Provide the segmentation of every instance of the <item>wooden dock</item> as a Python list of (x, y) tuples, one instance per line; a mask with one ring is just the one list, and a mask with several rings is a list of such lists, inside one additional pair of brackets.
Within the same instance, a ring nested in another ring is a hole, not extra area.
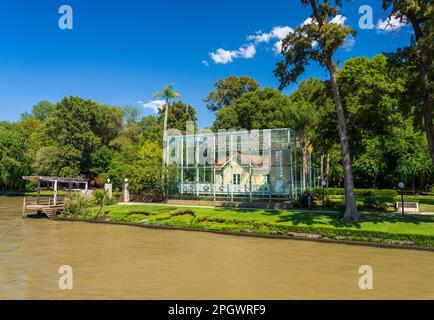
[(25, 196), (23, 202), (23, 219), (30, 213), (45, 214), (50, 220), (56, 219), (58, 214), (62, 212), (64, 208), (66, 197), (64, 196), (51, 197), (39, 196)]

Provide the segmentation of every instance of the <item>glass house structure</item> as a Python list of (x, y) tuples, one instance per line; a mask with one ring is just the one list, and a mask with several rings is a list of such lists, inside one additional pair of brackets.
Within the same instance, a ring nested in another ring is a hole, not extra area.
[(164, 155), (167, 168), (167, 183), (168, 197), (174, 199), (197, 199), (233, 201), (265, 201), (269, 202), (292, 201), (309, 188), (320, 185), (320, 180), (317, 169), (309, 154), (303, 170), (303, 161), (301, 143), (297, 134), (289, 128), (279, 129), (253, 130), (208, 132), (186, 135), (169, 135), (166, 142)]

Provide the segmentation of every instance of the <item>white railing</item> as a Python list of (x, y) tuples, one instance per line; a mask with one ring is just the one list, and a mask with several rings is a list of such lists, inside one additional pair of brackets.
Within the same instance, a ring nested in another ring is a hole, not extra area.
[(242, 184), (238, 185), (234, 184), (227, 184), (225, 185), (209, 183), (193, 183), (190, 182), (186, 183), (179, 183), (179, 192), (182, 194), (187, 194), (204, 195), (202, 194), (210, 195), (215, 193), (218, 194), (250, 194), (250, 192), (257, 194), (268, 194), (271, 190), (271, 186), (268, 184), (252, 184), (250, 190), (250, 184)]

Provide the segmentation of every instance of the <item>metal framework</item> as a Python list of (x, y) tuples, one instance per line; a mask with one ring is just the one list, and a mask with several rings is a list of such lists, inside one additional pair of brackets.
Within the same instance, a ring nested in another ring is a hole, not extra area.
[(280, 129), (199, 133), (194, 135), (173, 135), (168, 137), (165, 148), (165, 162), (167, 166), (168, 178), (168, 197), (176, 199), (196, 199), (242, 201), (267, 201), (271, 202), (286, 201), (292, 201), (309, 188), (320, 185), (320, 178), (316, 176), (319, 170), (314, 164), (310, 154), (307, 160), (307, 165), (303, 171), (302, 151), (300, 138), (290, 128)]

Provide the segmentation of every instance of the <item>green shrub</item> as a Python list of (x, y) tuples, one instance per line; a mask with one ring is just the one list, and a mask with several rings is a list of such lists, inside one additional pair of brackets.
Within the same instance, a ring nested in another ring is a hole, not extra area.
[[(356, 197), (384, 197), (382, 198), (388, 197), (393, 198), (397, 196), (398, 194), (396, 190), (390, 189), (355, 189), (355, 193)], [(345, 195), (345, 192), (343, 188), (326, 188), (325, 190), (325, 194), (328, 195)], [(313, 190), (314, 195), (319, 198), (322, 197), (323, 192), (323, 188), (321, 187), (315, 187)]]
[(27, 181), (25, 187), (25, 191), (28, 192), (35, 192), (37, 185), (38, 184), (34, 181)]
[(109, 197), (107, 192), (105, 190), (99, 189), (97, 190), (96, 190), (92, 193), (94, 200), (95, 204), (99, 206), (106, 205), (112, 205), (116, 203), (116, 200), (114, 195), (112, 198)]
[(93, 206), (93, 199), (91, 199), (91, 197), (80, 194), (82, 193), (77, 193), (72, 197), (67, 199), (65, 203), (64, 212), (66, 215), (71, 216), (86, 216), (87, 213), (89, 208)]

